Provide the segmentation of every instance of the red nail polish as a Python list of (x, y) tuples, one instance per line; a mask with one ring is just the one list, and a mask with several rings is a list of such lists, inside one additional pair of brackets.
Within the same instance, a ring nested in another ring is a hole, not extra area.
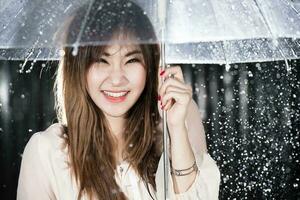
[(165, 72), (165, 71), (164, 69), (161, 73), (160, 71), (160, 76), (162, 76)]
[(159, 102), (161, 100), (161, 96), (158, 96), (157, 99)]

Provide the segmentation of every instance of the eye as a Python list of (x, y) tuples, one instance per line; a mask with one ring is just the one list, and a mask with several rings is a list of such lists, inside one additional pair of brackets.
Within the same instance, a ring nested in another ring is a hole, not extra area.
[(101, 63), (109, 64), (105, 59), (101, 58), (96, 62)]
[(137, 58), (134, 58), (129, 60), (125, 63), (127, 64), (128, 63), (139, 63), (141, 61)]

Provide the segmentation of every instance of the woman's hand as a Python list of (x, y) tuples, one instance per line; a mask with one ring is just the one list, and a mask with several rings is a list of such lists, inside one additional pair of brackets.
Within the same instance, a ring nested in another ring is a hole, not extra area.
[[(180, 66), (174, 66), (166, 68), (164, 72), (160, 72), (159, 76), (159, 90), (158, 94), (160, 95), (161, 109), (167, 111), (167, 123), (169, 128), (184, 127), (188, 109), (190, 103), (192, 98), (192, 89), (189, 84), (185, 84), (183, 74)], [(168, 77), (173, 73), (173, 77)], [(166, 80), (162, 84), (162, 79)]]

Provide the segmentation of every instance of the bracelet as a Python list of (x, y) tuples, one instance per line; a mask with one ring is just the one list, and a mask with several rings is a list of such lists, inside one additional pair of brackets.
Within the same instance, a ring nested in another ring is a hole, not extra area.
[(173, 169), (171, 166), (171, 173), (173, 176), (173, 174), (177, 176), (183, 176), (188, 175), (195, 171), (198, 171), (198, 167), (196, 163), (196, 160), (193, 165), (190, 167), (186, 169), (180, 169), (182, 170)]

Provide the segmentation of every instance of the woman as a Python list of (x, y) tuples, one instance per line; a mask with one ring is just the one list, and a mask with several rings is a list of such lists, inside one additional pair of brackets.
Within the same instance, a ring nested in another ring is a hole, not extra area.
[[(85, 39), (87, 44), (93, 41), (111, 41), (105, 45), (93, 45), (81, 47), (66, 47), (58, 69), (56, 81), (56, 106), (59, 123), (51, 126), (46, 130), (33, 135), (25, 148), (22, 161), (17, 195), (19, 200), (50, 199), (136, 199), (163, 199), (162, 152), (161, 112), (162, 108), (168, 112), (167, 124), (170, 136), (170, 165), (171, 173), (169, 177), (171, 199), (217, 199), (220, 179), (219, 171), (215, 163), (206, 151), (206, 147), (203, 126), (199, 127), (200, 119), (196, 104), (192, 100), (192, 90), (184, 81), (180, 67), (171, 67), (163, 71), (159, 71), (159, 47), (156, 43), (140, 44), (141, 41), (157, 41), (152, 25), (142, 10), (132, 2), (123, 0), (113, 1), (100, 1), (95, 0), (93, 4), (78, 10), (75, 17), (70, 20), (69, 30), (66, 37), (68, 43), (74, 43), (78, 38), (79, 32), (83, 30), (81, 39)], [(81, 29), (77, 24), (86, 18), (85, 28)], [(86, 9), (90, 9), (89, 16), (85, 16)], [(159, 81), (162, 77), (166, 82)]]

